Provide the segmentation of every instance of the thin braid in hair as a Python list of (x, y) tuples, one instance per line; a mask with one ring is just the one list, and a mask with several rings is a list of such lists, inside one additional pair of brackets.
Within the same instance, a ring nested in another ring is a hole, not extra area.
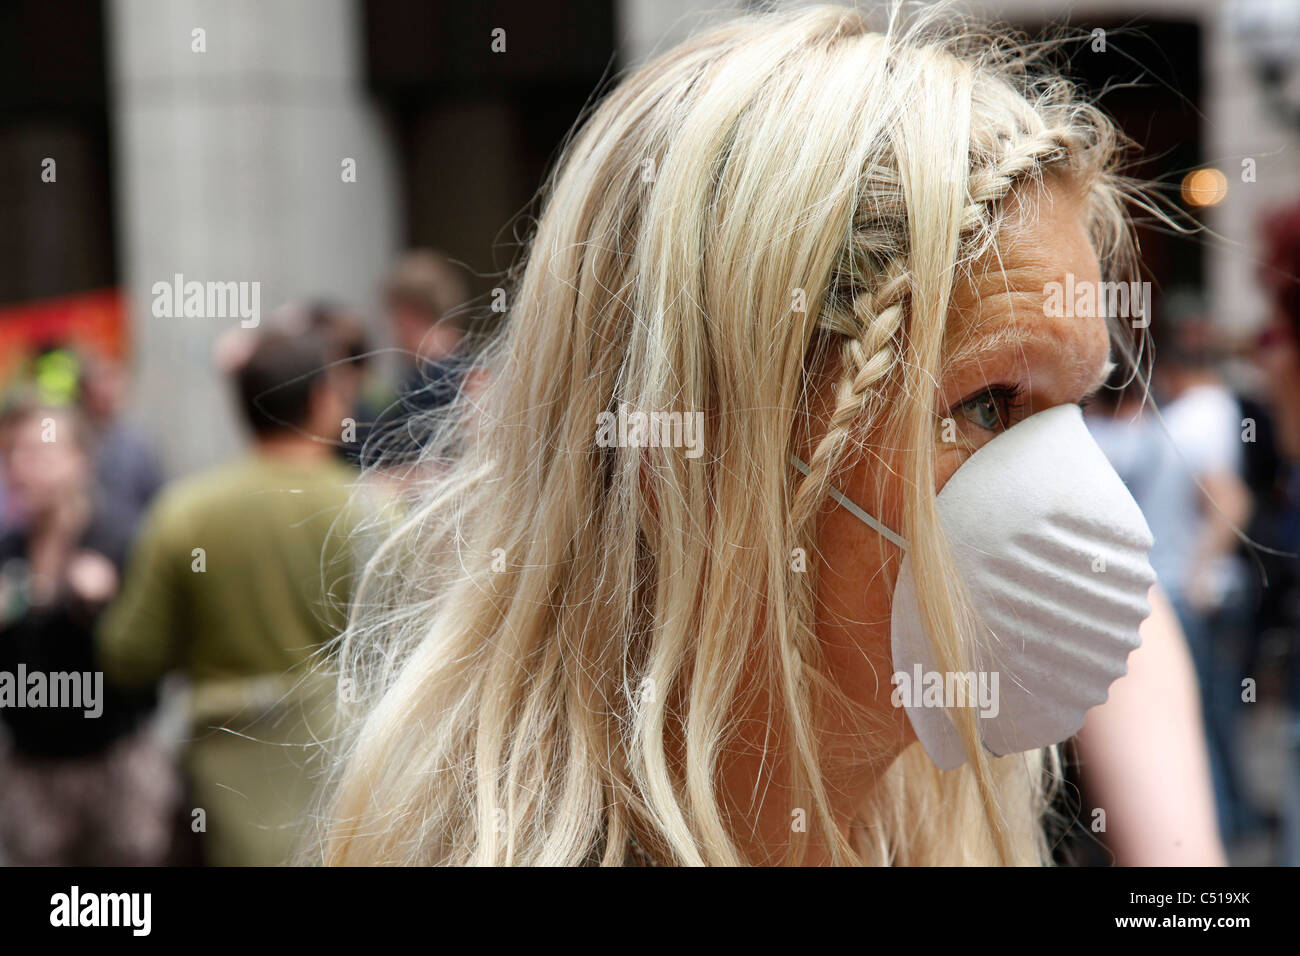
[(855, 422), (879, 403), (881, 392), (877, 386), (893, 367), (897, 359), (896, 338), (902, 327), (910, 283), (906, 260), (900, 257), (889, 261), (873, 292), (860, 292), (853, 300), (852, 315), (858, 334), (846, 334), (841, 350), (843, 373), (836, 387), (836, 403), (825, 433), (810, 457), (808, 474), (797, 490), (792, 509), (796, 527), (801, 527), (820, 504), (826, 482), (849, 440)]

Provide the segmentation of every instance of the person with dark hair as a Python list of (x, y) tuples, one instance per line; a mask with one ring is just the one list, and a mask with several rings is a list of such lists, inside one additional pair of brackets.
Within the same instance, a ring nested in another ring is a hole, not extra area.
[(19, 404), (3, 416), (4, 475), (21, 517), (0, 539), (0, 723), (10, 739), (0, 751), (0, 856), (12, 865), (155, 865), (164, 862), (169, 846), (170, 818), (178, 790), (168, 754), (148, 720), (157, 702), (152, 681), (141, 681), (138, 691), (126, 692), (103, 680), (94, 663), (94, 624), (116, 590), (129, 539), (130, 518), (95, 493), (94, 472), (85, 425), (74, 408)]
[(196, 829), (202, 819), (206, 860), (221, 865), (285, 863), (291, 856), (312, 796), (314, 744), (327, 714), (326, 696), (306, 677), (308, 665), (340, 627), (349, 587), (353, 470), (337, 460), (333, 451), (347, 407), (325, 337), (309, 330), (298, 334), (266, 330), (244, 349), (228, 349), (228, 367), (241, 411), (254, 440), (251, 455), (167, 487), (148, 515), (130, 560), (122, 595), (108, 611), (98, 637), (104, 670), (123, 685), (145, 685), (170, 671), (181, 671), (192, 684), (192, 736), (185, 757)]
[[(287, 439), (296, 443), (318, 444), (318, 437), (308, 431), (314, 413), (320, 418), (320, 407), (334, 397), (333, 389), (321, 387), (332, 384), (327, 366), (331, 356), (322, 337), (275, 332), (264, 335), (245, 361), (234, 370), (234, 380), (239, 408), (247, 425), (257, 441)], [(329, 404), (327, 426), (331, 431), (342, 416), (336, 414), (335, 402)]]
[(361, 464), (362, 449), (371, 424), (379, 415), (373, 403), (363, 392), (369, 365), (370, 353), (365, 325), (360, 316), (347, 307), (328, 300), (317, 300), (307, 303), (301, 310), (302, 326), (325, 338), (331, 352), (331, 366), (349, 412), (352, 427), (345, 430), (341, 441), (336, 450), (339, 457), (353, 465)]

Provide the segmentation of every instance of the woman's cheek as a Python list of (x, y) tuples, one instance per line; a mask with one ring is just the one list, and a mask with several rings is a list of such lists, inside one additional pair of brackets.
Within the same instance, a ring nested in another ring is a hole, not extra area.
[(941, 439), (935, 459), (935, 478), (936, 494), (941, 491), (944, 486), (968, 456), (966, 448), (960, 442), (946, 442)]

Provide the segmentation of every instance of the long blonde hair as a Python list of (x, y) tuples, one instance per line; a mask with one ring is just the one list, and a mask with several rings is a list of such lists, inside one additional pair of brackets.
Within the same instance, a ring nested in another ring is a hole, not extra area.
[[(746, 863), (717, 787), (746, 674), (760, 674), (796, 804), (838, 863), (1043, 863), (1044, 753), (991, 759), (978, 744), (973, 714), (960, 726), (971, 760), (963, 769), (941, 774), (915, 744), (895, 760), (857, 816), (864, 838), (851, 842), (832, 818), (817, 714), (842, 702), (815, 636), (816, 578), (790, 561), (795, 547), (815, 554), (818, 512), (829, 484), (882, 440), (905, 450), (903, 526), (939, 668), (967, 672), (974, 617), (955, 579), (934, 510), (935, 386), (942, 373), (950, 293), (965, 269), (994, 245), (1009, 191), (1059, 169), (1084, 187), (1094, 247), (1111, 276), (1133, 267), (1114, 128), (1061, 79), (1039, 73), (1024, 46), (923, 13), (874, 33), (856, 10), (822, 7), (744, 17), (691, 39), (628, 76), (585, 118), (554, 171), (502, 333), (481, 353), (489, 384), (455, 403), (426, 452), (433, 474), (419, 503), (369, 564), (339, 653), (349, 728), (323, 818), (319, 852), (331, 864), (622, 864), (632, 832), (648, 834), (662, 859), (684, 865)], [(596, 441), (598, 415), (624, 407), (644, 412), (702, 411), (708, 434), (702, 457), (663, 447), (604, 447)], [(830, 378), (831, 414), (807, 425), (816, 384)], [(807, 478), (787, 466), (801, 440), (810, 456)], [(782, 859), (799, 861), (808, 835), (794, 832)]]

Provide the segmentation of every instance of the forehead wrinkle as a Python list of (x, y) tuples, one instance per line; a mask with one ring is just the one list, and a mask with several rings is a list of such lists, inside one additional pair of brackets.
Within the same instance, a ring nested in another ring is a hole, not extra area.
[[(964, 360), (967, 352), (992, 350), (1007, 344), (1023, 344), (1028, 338), (1043, 334), (1036, 324), (1022, 319), (1026, 310), (1036, 317), (1042, 317), (1044, 300), (1043, 281), (1044, 271), (1032, 262), (1022, 261), (1008, 265), (1002, 258), (1002, 249), (994, 249), (995, 265), (987, 265), (969, 281), (970, 306), (958, 312), (954, 333), (949, 336), (954, 353), (947, 365)], [(985, 345), (985, 338), (993, 340)], [(1022, 307), (1020, 300), (1027, 300)]]

